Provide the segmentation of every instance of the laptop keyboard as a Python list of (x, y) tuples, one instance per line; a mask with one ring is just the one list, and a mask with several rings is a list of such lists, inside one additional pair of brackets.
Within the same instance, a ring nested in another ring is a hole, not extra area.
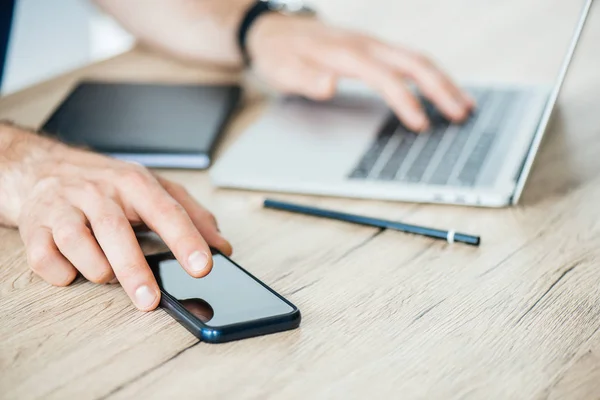
[(478, 104), (478, 110), (462, 125), (451, 124), (429, 101), (423, 100), (424, 108), (432, 125), (428, 132), (416, 134), (406, 129), (394, 115), (387, 118), (376, 138), (349, 176), (350, 179), (389, 181), (408, 183), (422, 183), (442, 185), (474, 186), (499, 132), (519, 93), (515, 91), (484, 91), (473, 94)]

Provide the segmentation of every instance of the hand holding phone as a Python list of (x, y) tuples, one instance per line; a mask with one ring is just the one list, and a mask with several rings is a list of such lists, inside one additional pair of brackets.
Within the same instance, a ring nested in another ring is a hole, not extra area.
[(217, 250), (212, 249), (213, 265), (211, 272), (203, 278), (194, 278), (185, 271), (171, 252), (147, 256), (147, 260), (155, 276), (161, 291), (161, 305), (168, 313), (202, 341), (214, 343), (224, 342), (293, 329), (299, 326), (301, 318), (299, 310), (291, 303)]

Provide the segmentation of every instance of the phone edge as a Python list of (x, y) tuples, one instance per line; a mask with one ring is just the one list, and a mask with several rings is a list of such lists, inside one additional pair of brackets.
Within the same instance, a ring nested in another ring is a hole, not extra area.
[[(210, 249), (215, 253), (220, 254), (250, 277), (291, 307), (292, 311), (288, 313), (241, 323), (227, 325), (217, 328), (210, 327), (192, 315), (173, 297), (167, 292), (160, 288), (161, 294), (160, 306), (174, 319), (200, 340), (209, 343), (222, 343), (286, 331), (299, 327), (302, 318), (300, 310), (292, 303), (280, 294), (225, 255), (215, 249)], [(162, 258), (166, 256), (173, 256), (172, 252), (165, 252), (144, 256), (147, 258)]]

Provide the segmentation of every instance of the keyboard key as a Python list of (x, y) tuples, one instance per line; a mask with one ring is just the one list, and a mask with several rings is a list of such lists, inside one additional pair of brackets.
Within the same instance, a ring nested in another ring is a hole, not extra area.
[(399, 125), (398, 119), (394, 115), (390, 115), (382, 127), (379, 134), (370, 148), (364, 155), (356, 168), (352, 172), (349, 177), (352, 179), (362, 179), (367, 178), (395, 131)]
[(395, 133), (401, 136), (400, 142), (379, 174), (377, 178), (384, 180), (393, 180), (417, 138), (417, 134), (407, 131), (401, 127)]
[(429, 100), (423, 99), (422, 104), (425, 112), (430, 122), (431, 127), (435, 129), (436, 128), (444, 128), (450, 125), (451, 123), (441, 112), (438, 108), (433, 105)]
[(457, 162), (464, 149), (464, 146), (470, 136), (471, 132), (477, 121), (479, 115), (473, 115), (455, 136), (452, 142), (431, 177), (428, 183), (439, 185), (443, 185), (447, 183)]
[[(419, 134), (411, 132), (392, 114), (386, 121), (377, 137), (350, 175), (350, 178), (419, 183), (430, 166), (431, 161), (436, 154), (447, 130), (452, 125), (430, 101), (423, 99), (422, 104), (431, 122), (431, 127), (429, 133)], [(483, 91), (472, 92), (478, 108), (456, 132), (444, 152), (436, 166), (427, 183), (442, 185), (448, 184), (459, 162), (463, 160), (465, 151), (470, 151), (457, 177), (452, 179), (454, 185), (456, 179), (460, 185), (473, 186), (476, 182), (480, 171), (494, 144), (497, 132), (501, 131), (501, 127), (505, 116), (514, 102), (516, 92)], [(378, 174), (373, 170), (374, 166), (384, 164)], [(487, 120), (484, 127), (480, 121), (482, 112)], [(404, 165), (408, 160), (413, 160), (411, 165)], [(487, 105), (493, 99), (495, 103)], [(391, 146), (395, 146), (390, 155)], [(468, 144), (470, 150), (464, 148)], [(381, 160), (384, 156), (388, 160)], [(390, 142), (393, 136), (395, 141)], [(471, 146), (473, 139), (475, 144)]]
[(429, 136), (426, 143), (420, 151), (411, 167), (407, 172), (405, 180), (415, 183), (420, 182), (434, 154), (443, 138), (443, 135), (447, 129), (436, 129), (436, 130), (425, 135)]
[(505, 121), (504, 117), (514, 103), (515, 93), (510, 92), (501, 94), (494, 113), (484, 129), (481, 133), (476, 144), (473, 148), (468, 158), (458, 176), (458, 183), (462, 186), (474, 186), (476, 182), (482, 167), (486, 160), (493, 143), (498, 133), (502, 131), (503, 125)]
[(486, 131), (481, 136), (460, 173), (458, 178), (459, 182), (462, 186), (472, 186), (474, 185), (481, 170), (481, 167), (485, 161), (493, 142), (496, 137), (496, 131)]

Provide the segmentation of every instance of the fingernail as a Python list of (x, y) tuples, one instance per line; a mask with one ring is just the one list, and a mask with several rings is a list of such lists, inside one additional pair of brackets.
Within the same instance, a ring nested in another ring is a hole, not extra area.
[(135, 293), (136, 304), (139, 308), (144, 309), (151, 307), (154, 303), (158, 294), (147, 286), (145, 285), (138, 288)]
[(192, 271), (196, 272), (200, 272), (206, 269), (209, 259), (209, 255), (204, 252), (200, 251), (196, 251), (190, 255), (188, 259), (188, 266)]
[(116, 277), (114, 278), (107, 283), (109, 284), (115, 284), (119, 283), (118, 279)]

